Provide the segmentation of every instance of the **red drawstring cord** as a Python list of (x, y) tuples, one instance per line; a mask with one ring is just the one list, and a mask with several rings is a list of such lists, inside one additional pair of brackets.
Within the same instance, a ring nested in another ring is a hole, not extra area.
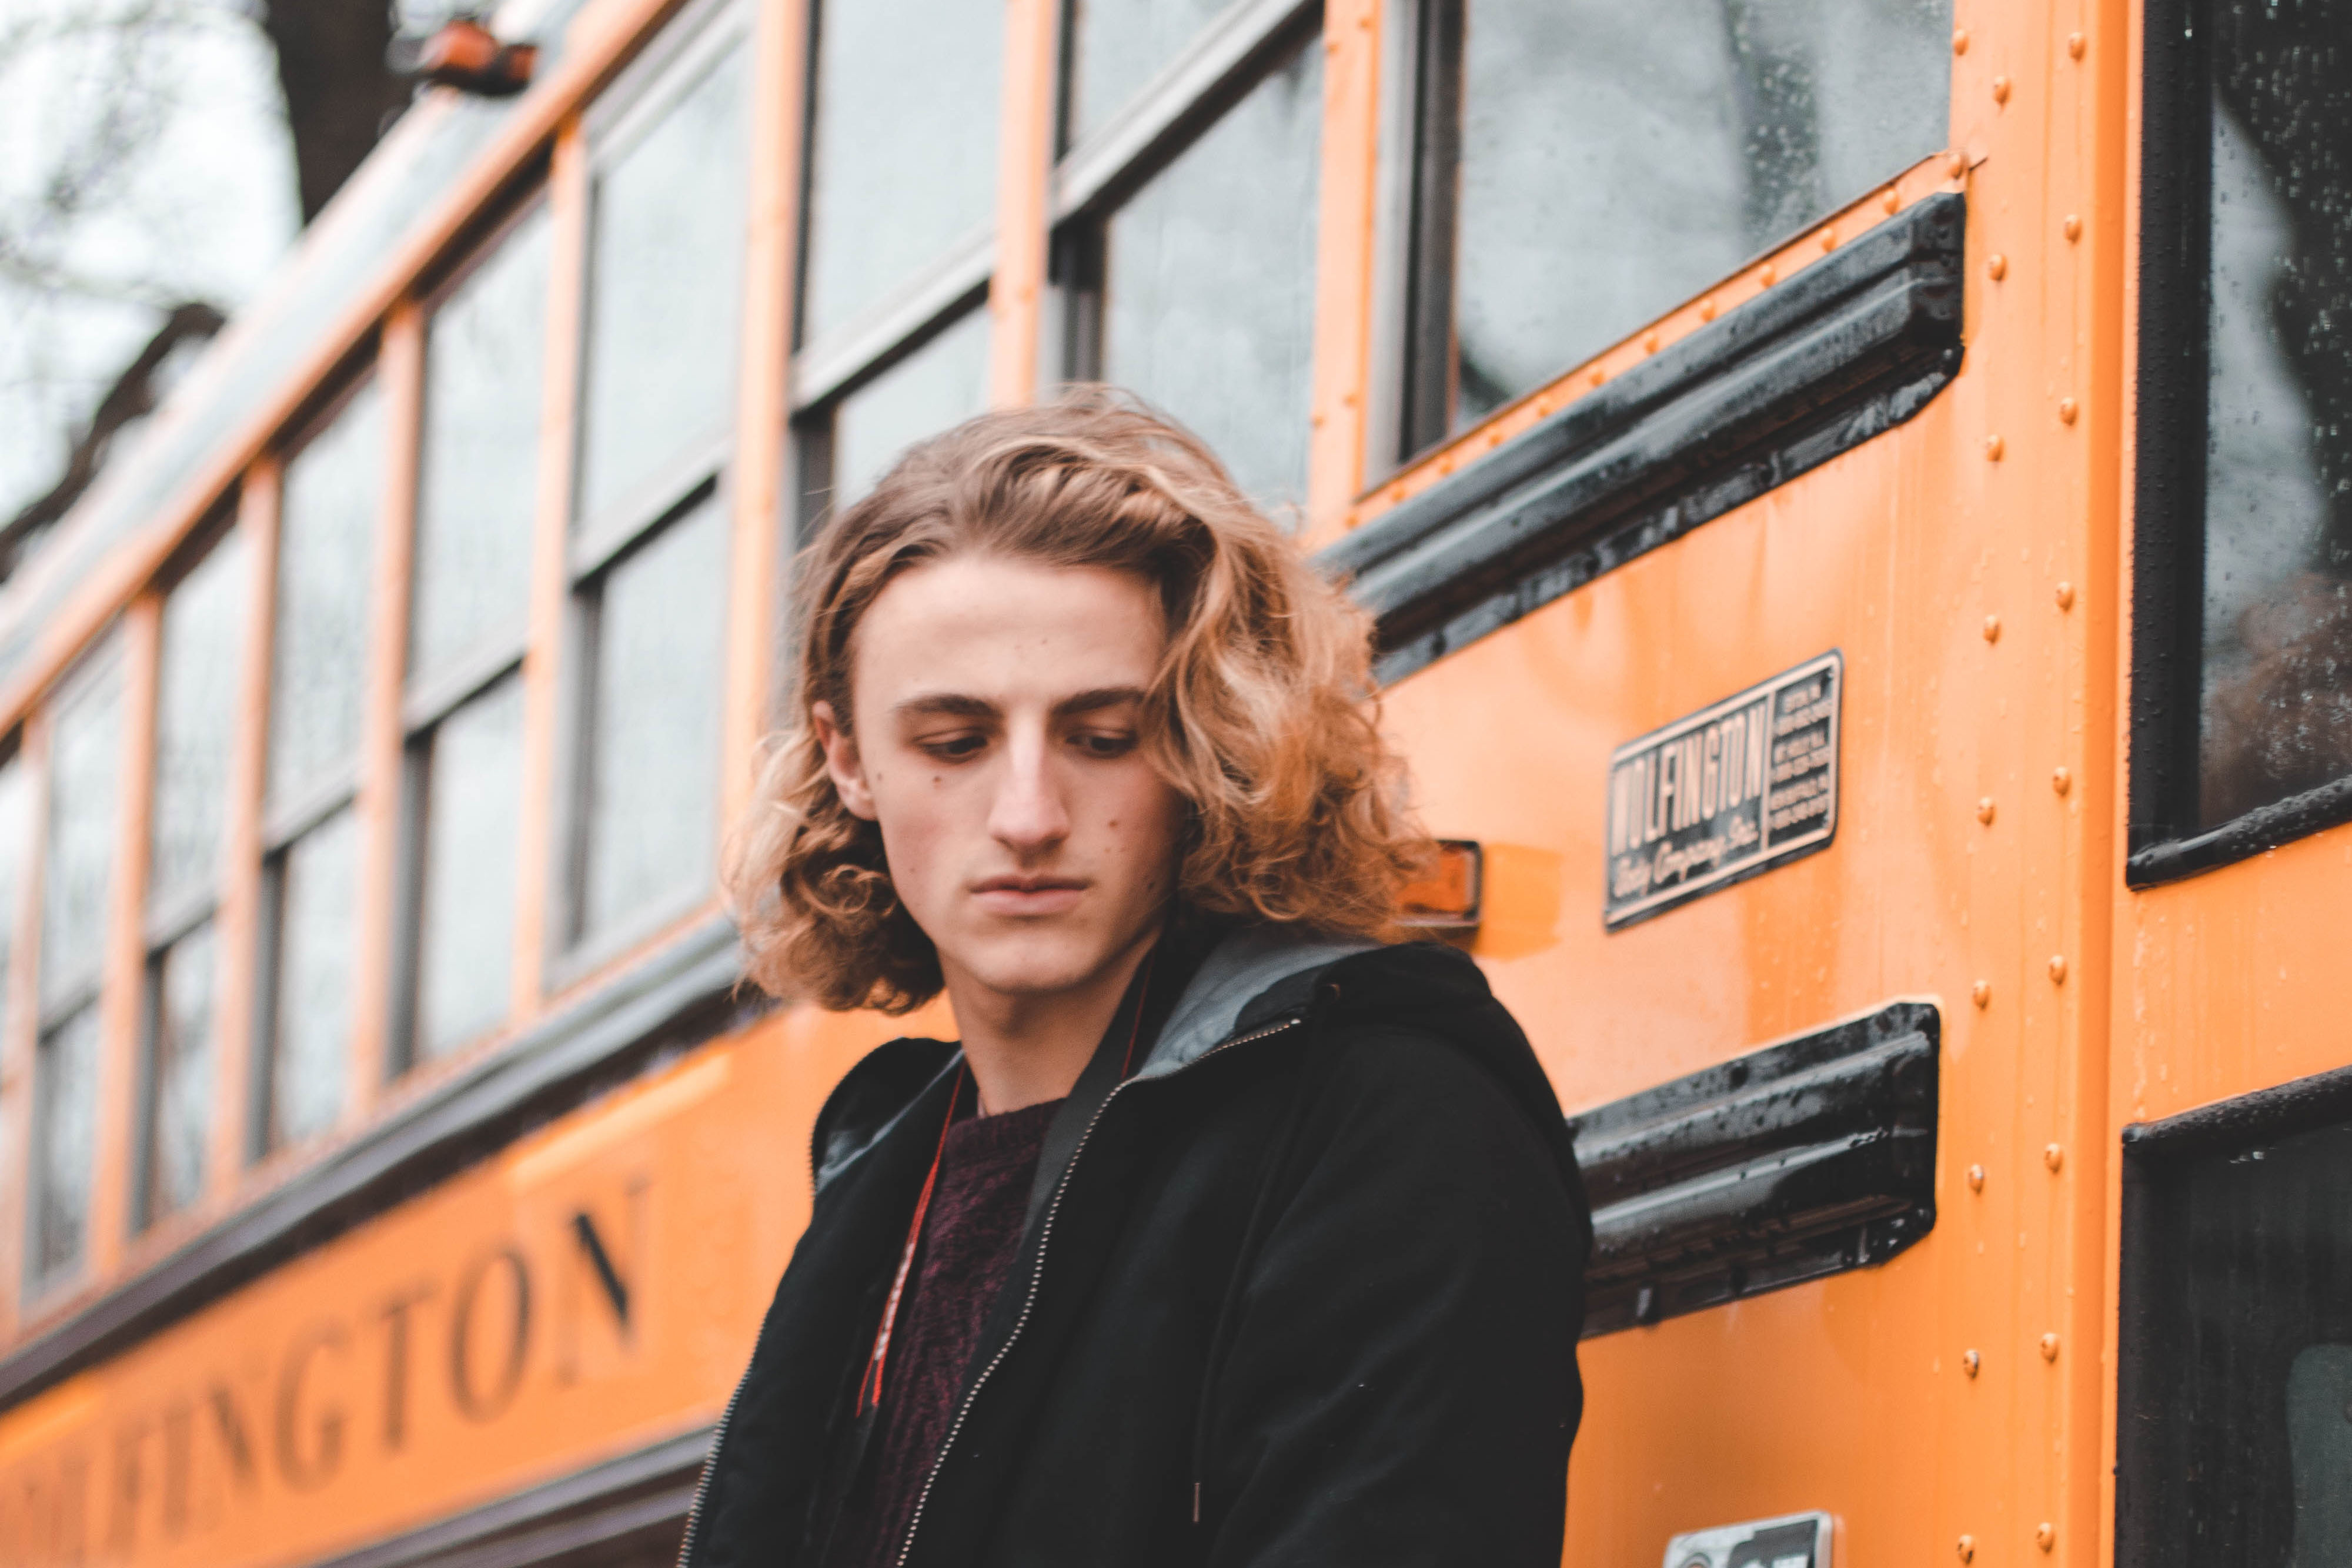
[(869, 1406), (878, 1406), (889, 1342), (914, 1260), (943, 1156), (948, 1133), (954, 1121), (964, 1075), (959, 1072), (929, 1173), (920, 1192), (897, 1273), (886, 1301), (866, 1373), (861, 1379), (854, 1414), (861, 1416)]

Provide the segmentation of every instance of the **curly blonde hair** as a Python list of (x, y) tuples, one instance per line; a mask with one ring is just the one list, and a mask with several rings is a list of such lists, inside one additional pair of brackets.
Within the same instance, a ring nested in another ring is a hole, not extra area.
[(972, 553), (1135, 572), (1159, 588), (1171, 635), (1143, 706), (1144, 755), (1190, 805), (1176, 890), (1185, 914), (1382, 936), (1393, 932), (1399, 890), (1425, 862), (1431, 845), (1402, 807), (1402, 767), (1377, 731), (1369, 615), (1314, 570), (1282, 531), (1246, 499), (1200, 439), (1129, 397), (1103, 388), (1076, 388), (1047, 405), (982, 414), (908, 451), (871, 493), (835, 517), (800, 558), (795, 607), (800, 662), (792, 727), (768, 739), (759, 789), (728, 854), (727, 893), (745, 944), (747, 977), (774, 994), (802, 996), (828, 1008), (909, 1011), (942, 988), (938, 954), (894, 892), (878, 826), (850, 812), (836, 794), (808, 713), (821, 700), (847, 726), (856, 632), (866, 611), (896, 575), (926, 562)]

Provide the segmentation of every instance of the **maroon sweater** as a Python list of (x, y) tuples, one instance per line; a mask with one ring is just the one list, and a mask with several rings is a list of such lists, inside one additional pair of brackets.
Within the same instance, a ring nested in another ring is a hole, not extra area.
[(893, 1332), (870, 1459), (854, 1486), (835, 1538), (839, 1548), (829, 1559), (840, 1568), (886, 1568), (896, 1562), (916, 1504), (951, 1420), (982, 1328), (1018, 1249), (1026, 1204), (1045, 1135), (1062, 1102), (1055, 1101), (1000, 1114), (958, 1121), (946, 1133), (936, 1182), (917, 1258)]

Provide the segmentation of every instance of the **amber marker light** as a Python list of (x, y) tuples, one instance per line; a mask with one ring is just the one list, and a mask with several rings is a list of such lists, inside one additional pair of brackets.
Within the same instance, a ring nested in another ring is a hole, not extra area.
[(1483, 852), (1475, 840), (1437, 840), (1437, 853), (1423, 875), (1401, 891), (1399, 924), (1415, 929), (1473, 930), (1479, 925), (1483, 878)]

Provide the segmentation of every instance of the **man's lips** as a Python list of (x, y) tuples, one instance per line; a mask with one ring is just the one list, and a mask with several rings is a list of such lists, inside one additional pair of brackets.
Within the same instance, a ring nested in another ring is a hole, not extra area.
[(1084, 879), (1044, 874), (1009, 873), (984, 878), (971, 886), (974, 900), (986, 911), (1001, 915), (1035, 915), (1059, 913), (1074, 905), (1089, 884)]

